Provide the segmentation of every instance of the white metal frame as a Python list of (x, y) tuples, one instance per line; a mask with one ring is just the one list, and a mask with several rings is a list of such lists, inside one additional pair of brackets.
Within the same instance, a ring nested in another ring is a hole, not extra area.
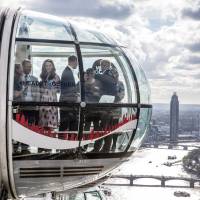
[[(0, 100), (0, 105), (1, 109), (0, 116), (0, 128), (1, 132), (0, 137), (0, 150), (1, 166), (2, 180), (8, 190), (8, 193), (13, 197), (17, 197), (15, 187), (13, 175), (12, 154), (12, 139), (10, 122), (11, 116), (11, 103), (8, 98), (13, 95), (7, 90), (9, 85), (13, 83), (12, 77), (10, 80), (9, 78), (14, 74), (8, 75), (9, 71), (9, 67), (13, 65), (13, 61), (10, 59), (14, 57), (13, 56), (14, 45), (17, 22), (19, 15), (15, 16), (17, 14), (16, 10), (9, 9), (7, 13), (2, 36), (1, 52), (0, 59), (0, 68), (1, 80), (0, 89), (1, 93)], [(13, 23), (14, 17), (16, 20), (14, 25)], [(11, 28), (11, 27), (13, 27), (13, 33)], [(11, 51), (9, 56), (9, 50)]]

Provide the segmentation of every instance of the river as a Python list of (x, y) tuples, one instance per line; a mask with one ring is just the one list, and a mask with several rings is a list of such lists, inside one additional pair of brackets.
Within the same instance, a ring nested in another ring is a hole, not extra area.
[[(129, 162), (124, 163), (117, 171), (116, 169), (116, 174), (137, 175), (154, 175), (184, 177), (193, 177), (185, 171), (183, 167), (181, 162), (173, 165), (170, 167), (163, 165), (164, 162), (172, 162), (178, 160), (180, 160), (189, 152), (185, 150), (174, 150), (150, 148), (148, 149), (143, 149), (139, 150), (131, 157)], [(174, 188), (168, 187), (164, 188), (160, 187), (156, 187), (122, 186), (106, 186), (111, 189), (112, 195), (109, 199), (122, 200), (133, 200), (131, 199), (142, 200), (175, 200), (180, 199), (178, 200), (187, 199), (196, 200), (200, 200), (200, 187), (195, 189), (187, 188)], [(160, 181), (152, 179), (141, 179), (134, 182), (138, 184), (159, 185)], [(179, 181), (169, 181), (165, 184), (184, 186), (188, 186), (189, 182)], [(184, 191), (189, 193), (191, 197), (175, 197), (174, 194), (175, 191)], [(110, 179), (107, 183), (128, 183), (128, 180), (118, 179)], [(173, 156), (176, 155), (177, 159), (175, 160), (168, 160), (168, 156)]]

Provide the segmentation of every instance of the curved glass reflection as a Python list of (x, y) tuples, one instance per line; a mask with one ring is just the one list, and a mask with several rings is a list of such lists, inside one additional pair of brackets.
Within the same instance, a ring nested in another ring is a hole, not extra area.
[(61, 18), (53, 16), (31, 11), (23, 11), (19, 21), (17, 36), (19, 38), (24, 38), (41, 39), (62, 40), (69, 41), (73, 40), (73, 39), (70, 28), (69, 29), (69, 24)]
[(77, 25), (73, 25), (73, 27), (74, 27), (79, 41), (81, 42), (85, 42), (100, 43), (116, 45), (118, 44), (113, 40), (104, 34), (98, 31), (91, 30), (87, 30), (84, 28), (78, 27)]
[(86, 102), (107, 103), (136, 103), (136, 94), (135, 85), (133, 77), (130, 72), (130, 66), (124, 62), (124, 57), (120, 49), (112, 47), (102, 47), (85, 45), (81, 45), (81, 48), (83, 60), (84, 73), (85, 85), (85, 96)]
[(152, 111), (152, 109), (150, 108), (141, 108), (140, 111), (140, 115), (137, 128), (136, 133), (134, 137), (133, 141), (129, 150), (135, 150), (135, 149), (139, 148), (139, 147), (146, 135), (148, 130), (151, 117)]
[(136, 75), (139, 87), (140, 95), (140, 102), (146, 104), (150, 104), (151, 102), (151, 92), (150, 88), (149, 83), (143, 70), (139, 64), (138, 63), (134, 55), (128, 49), (124, 49), (124, 50), (130, 61), (132, 65)]

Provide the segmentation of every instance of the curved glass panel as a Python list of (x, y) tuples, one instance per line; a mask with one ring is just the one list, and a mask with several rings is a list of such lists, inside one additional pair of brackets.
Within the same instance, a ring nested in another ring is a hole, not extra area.
[(84, 42), (101, 43), (117, 45), (117, 43), (113, 40), (104, 34), (93, 30), (89, 30), (83, 29), (80, 28), (75, 25), (75, 26), (73, 25), (75, 29), (79, 42)]
[[(36, 101), (40, 102), (45, 101), (51, 101), (56, 102), (60, 101), (75, 102), (79, 102), (80, 98), (80, 93), (79, 88), (76, 84), (79, 82), (78, 71), (78, 62), (76, 54), (75, 47), (72, 45), (61, 46), (57, 45), (53, 46), (49, 45), (42, 45), (38, 43), (36, 44), (29, 45), (26, 43), (21, 42), (16, 45), (15, 72), (14, 76), (15, 76), (13, 96), (14, 101), (20, 102), (21, 101)], [(50, 89), (55, 90), (54, 93), (56, 98), (48, 99), (44, 100), (44, 92), (50, 92), (46, 89)], [(34, 98), (29, 98), (25, 97), (26, 94), (31, 87), (32, 91), (34, 86)], [(68, 61), (72, 58), (73, 61)]]
[(124, 50), (130, 61), (133, 67), (138, 81), (140, 93), (140, 103), (149, 104), (151, 103), (151, 98), (150, 100), (151, 93), (149, 83), (143, 70), (139, 64), (138, 63), (135, 57), (129, 50), (125, 49)]
[(84, 69), (85, 89), (85, 98), (86, 102), (91, 103), (136, 103), (136, 96), (135, 85), (133, 77), (129, 65), (123, 60), (125, 60), (119, 48), (103, 47), (85, 45), (81, 45), (81, 49), (82, 53)]
[(128, 93), (131, 93), (136, 95), (132, 95), (132, 101), (133, 103), (138, 101), (137, 100), (136, 94), (137, 96), (135, 82), (133, 77), (132, 70), (129, 68), (133, 66), (129, 66), (129, 65), (126, 60), (124, 56), (122, 55), (119, 56), (119, 57), (121, 64), (122, 67), (123, 65), (126, 70), (125, 79), (128, 80), (129, 80), (129, 84), (127, 85)]
[(102, 198), (99, 192), (97, 191), (92, 191), (90, 192), (86, 192), (84, 193), (85, 197), (86, 200), (102, 200)]
[(83, 154), (98, 153), (122, 152), (124, 152), (130, 140), (137, 123), (136, 114), (136, 109), (130, 108), (118, 107), (114, 108), (104, 107), (97, 107), (95, 108), (89, 107), (85, 110), (84, 117), (84, 128), (83, 137), (81, 142), (81, 146), (83, 151)]
[[(14, 175), (17, 193), (20, 195), (26, 195), (31, 196), (35, 193), (42, 193), (50, 191), (61, 190), (67, 185), (71, 185), (72, 180), (76, 185), (80, 178), (73, 178), (77, 176), (76, 171), (69, 179), (69, 172), (75, 166), (69, 160), (77, 157), (77, 153), (79, 145), (78, 134), (80, 112), (78, 103), (80, 94), (79, 87), (77, 87), (78, 77), (78, 64), (76, 52), (73, 45), (53, 44), (46, 44), (22, 42), (17, 42), (15, 49), (15, 66), (13, 66), (13, 91), (13, 104), (12, 109), (13, 117), (10, 122), (13, 142), (13, 165), (15, 173)], [(63, 184), (61, 184), (61, 175)]]
[(19, 21), (18, 29), (17, 33), (17, 37), (20, 38), (42, 39), (57, 40), (61, 40), (72, 41), (73, 39), (69, 26), (65, 21), (57, 17), (49, 15), (39, 13), (30, 11), (23, 11)]
[(63, 200), (108, 200), (106, 196), (102, 190), (97, 187), (89, 187), (89, 189), (82, 191), (81, 190), (75, 191), (72, 190), (70, 193), (70, 191), (66, 193), (62, 194), (62, 196)]
[[(14, 150), (13, 154), (22, 154), (35, 153), (37, 154), (43, 151), (51, 153), (56, 150), (70, 149), (78, 147), (78, 131), (79, 107), (78, 105), (62, 106), (49, 105), (49, 103), (59, 102), (76, 103), (80, 101), (80, 91), (77, 84), (79, 80), (78, 75), (78, 62), (74, 46), (70, 45), (63, 46), (58, 44), (53, 46), (49, 44), (45, 45), (40, 43), (30, 44), (22, 42), (17, 42), (16, 48), (14, 72), (13, 101), (17, 107), (13, 106), (13, 119), (12, 124), (13, 128)], [(38, 106), (38, 102), (43, 104)], [(43, 143), (45, 139), (47, 143)], [(19, 135), (18, 130), (21, 130)]]
[(129, 151), (135, 150), (135, 149), (139, 148), (139, 147), (141, 144), (148, 131), (149, 126), (151, 117), (152, 109), (150, 108), (141, 108), (140, 111), (140, 115), (138, 125), (135, 136), (132, 143), (130, 149), (129, 147)]

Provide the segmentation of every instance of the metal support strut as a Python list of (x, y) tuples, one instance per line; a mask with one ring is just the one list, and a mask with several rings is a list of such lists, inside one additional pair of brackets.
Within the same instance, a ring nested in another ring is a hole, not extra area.
[(3, 200), (7, 200), (8, 198), (8, 192), (5, 187), (4, 184), (1, 184), (0, 191), (0, 199)]

